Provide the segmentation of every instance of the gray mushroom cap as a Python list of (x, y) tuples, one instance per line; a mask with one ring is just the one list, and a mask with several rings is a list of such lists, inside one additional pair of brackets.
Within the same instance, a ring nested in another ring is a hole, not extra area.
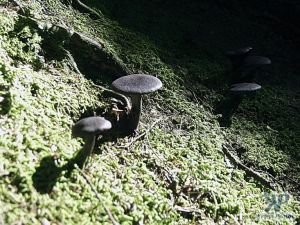
[(248, 46), (249, 47), (245, 47), (233, 50), (227, 51), (225, 54), (230, 57), (245, 55), (246, 54), (252, 50), (252, 47)]
[(271, 60), (269, 58), (261, 56), (248, 56), (243, 62), (242, 66), (244, 67), (248, 67), (262, 65), (266, 65), (271, 64)]
[(153, 92), (161, 88), (162, 88), (162, 82), (157, 78), (153, 76), (144, 74), (133, 74), (131, 75), (124, 76), (120, 78), (119, 78), (112, 83), (113, 88), (117, 90), (118, 91), (129, 94), (145, 94)]
[(236, 83), (238, 84), (233, 84), (230, 89), (231, 92), (245, 93), (246, 92), (253, 92), (258, 90), (261, 89), (261, 86), (255, 83)]
[(107, 120), (102, 117), (88, 117), (78, 121), (73, 127), (72, 129), (72, 133), (73, 137), (84, 137), (97, 135), (102, 133), (110, 129), (111, 129), (112, 125), (110, 121)]

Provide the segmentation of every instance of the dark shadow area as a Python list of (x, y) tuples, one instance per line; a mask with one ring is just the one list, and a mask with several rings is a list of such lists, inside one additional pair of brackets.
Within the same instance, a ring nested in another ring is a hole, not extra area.
[[(82, 33), (70, 30), (70, 28), (50, 23), (39, 23), (33, 19), (28, 15), (24, 14), (18, 18), (15, 24), (15, 29), (8, 34), (12, 37), (15, 37), (25, 26), (29, 26), (42, 37), (42, 42), (41, 46), (43, 50), (40, 54), (42, 54), (46, 61), (56, 60), (61, 61), (67, 58), (70, 60), (70, 57), (66, 53), (69, 52), (80, 72), (87, 78), (97, 83), (101, 82), (101, 84), (110, 85), (112, 81), (121, 76), (126, 75), (126, 71), (116, 60), (103, 46), (102, 44), (97, 42), (97, 40), (91, 38)], [(35, 70), (39, 70), (43, 66), (43, 62), (37, 58), (32, 64)], [(19, 40), (25, 43), (28, 42), (26, 38)], [(26, 52), (26, 48), (22, 50)], [(21, 61), (23, 59), (17, 59)]]
[[(123, 138), (132, 135), (132, 133), (128, 133), (128, 129), (125, 128), (128, 124), (128, 115), (124, 112), (117, 117), (110, 109), (106, 109), (106, 110), (101, 107), (96, 108), (92, 107), (85, 107), (84, 111), (83, 112), (76, 122), (74, 119), (74, 123), (75, 123), (80, 120), (89, 117), (98, 116), (103, 117), (107, 120), (111, 122), (112, 126), (110, 130), (105, 132), (105, 134), (101, 134), (101, 138), (95, 143), (95, 149), (97, 148), (97, 144), (105, 143), (106, 142), (111, 141), (115, 141), (119, 138)], [(110, 94), (108, 93), (107, 93), (102, 96), (105, 98), (111, 98)], [(122, 107), (121, 110), (125, 110)]]
[(3, 87), (0, 85), (1, 92), (2, 92), (0, 96), (0, 114), (4, 115), (9, 113), (11, 108), (12, 101), (11, 100), (11, 95), (7, 87)]
[[(69, 159), (67, 163), (59, 168), (54, 161), (58, 159), (56, 159), (55, 156), (47, 156), (42, 159), (39, 166), (37, 167), (35, 172), (32, 176), (33, 185), (38, 192), (42, 194), (51, 193), (60, 176), (62, 175), (62, 172), (66, 171), (65, 176), (69, 178), (71, 174), (75, 167), (76, 163), (79, 168), (83, 168), (83, 167), (87, 160), (89, 156), (85, 150), (84, 146), (83, 149), (79, 150), (74, 156), (73, 158)], [(96, 145), (95, 149), (100, 147), (100, 142), (97, 142)], [(101, 142), (104, 143), (104, 141)]]
[(55, 161), (55, 157), (53, 156), (47, 156), (42, 159), (39, 166), (37, 167), (35, 172), (32, 177), (33, 185), (38, 192), (43, 194), (50, 193), (55, 185), (62, 171), (62, 169), (56, 166)]
[(43, 34), (43, 44), (42, 46), (45, 52), (46, 60), (61, 60), (67, 57), (66, 50), (70, 53), (79, 70), (86, 78), (91, 80), (96, 83), (102, 82), (101, 84), (109, 85), (117, 78), (126, 74), (124, 70), (103, 50), (101, 45), (86, 37), (75, 33), (70, 37), (66, 30), (62, 29), (55, 29)]
[[(156, 46), (158, 47), (157, 52), (161, 60), (174, 67), (180, 66), (185, 67), (191, 66), (191, 59), (197, 59), (192, 61), (196, 61), (200, 58), (208, 58), (212, 61), (217, 61), (220, 57), (219, 44), (211, 48), (214, 43), (208, 43), (205, 37), (209, 33), (214, 32), (214, 28), (209, 25), (207, 21), (212, 19), (211, 10), (218, 10), (216, 4), (209, 1), (169, 1), (139, 1), (135, 0), (131, 1), (119, 1), (115, 0), (109, 1), (105, 0), (99, 1), (89, 0), (84, 2), (87, 6), (100, 11), (113, 21), (116, 21), (120, 26), (136, 33), (140, 33), (144, 35)], [(76, 8), (83, 12), (87, 12), (86, 9), (75, 4)], [(113, 39), (123, 37), (110, 37)], [(93, 17), (93, 13), (88, 14)], [(209, 39), (213, 42), (215, 39)]]
[(236, 111), (241, 103), (243, 99), (243, 96), (239, 95), (228, 94), (228, 96), (220, 103), (219, 104), (216, 109), (216, 114), (221, 114), (221, 118), (220, 116), (219, 121), (221, 127), (230, 127), (231, 123), (231, 119), (233, 115)]
[[(264, 13), (268, 13), (272, 15), (278, 15), (285, 23), (298, 24), (300, 17), (300, 4), (292, 0), (285, 2), (278, 0), (260, 2), (256, 0), (250, 1), (238, 1), (234, 0), (226, 1), (221, 0), (215, 1), (199, 0), (185, 1), (181, 0), (173, 1), (164, 1), (160, 0), (150, 1), (127, 0), (123, 1), (113, 0), (88, 0), (83, 3), (96, 10), (100, 10), (106, 16), (118, 22), (121, 26), (133, 31), (145, 34), (157, 46), (174, 54), (172, 58), (188, 56), (194, 56), (198, 58), (203, 52), (210, 54), (212, 58), (216, 58), (215, 53), (219, 50), (228, 50), (231, 48), (241, 47), (249, 44), (255, 46), (255, 48), (268, 50), (267, 55), (271, 52), (269, 40), (257, 34), (248, 34), (254, 32), (262, 32), (263, 35), (268, 32), (264, 27), (274, 31), (273, 26), (278, 28), (279, 22), (274, 21), (263, 17)], [(281, 35), (288, 35), (289, 39), (293, 36), (293, 42), (295, 39), (295, 35), (290, 27), (286, 26), (286, 30), (276, 30), (279, 40)], [(87, 12), (85, 9), (77, 5), (78, 9)], [(276, 49), (272, 53), (278, 53)], [(260, 25), (255, 27), (259, 21)], [(250, 24), (247, 20), (252, 20)], [(172, 64), (170, 59), (167, 60)]]
[(55, 160), (56, 160), (54, 156), (47, 156), (42, 159), (39, 166), (36, 168), (36, 172), (34, 173), (32, 177), (33, 185), (38, 192), (43, 194), (50, 193), (57, 182), (63, 171), (67, 171), (65, 175), (66, 177), (70, 177), (70, 176), (72, 172), (75, 167), (75, 164), (77, 164), (79, 168), (82, 168), (88, 157), (88, 156), (85, 151), (81, 150), (79, 151), (78, 151), (74, 157), (69, 160), (66, 164), (60, 167), (56, 166)]
[[(64, 171), (66, 171), (65, 175), (67, 178), (71, 176), (71, 174), (74, 169), (76, 164), (81, 170), (87, 162), (88, 158), (93, 156), (88, 155), (88, 150), (87, 152), (84, 145), (83, 148), (76, 153), (66, 164), (60, 167), (57, 166), (55, 161), (58, 159), (54, 156), (47, 156), (42, 159), (39, 166), (37, 167), (35, 172), (32, 176), (33, 185), (38, 192), (43, 194), (50, 193), (60, 177)], [(107, 142), (117, 141), (116, 140), (121, 137), (125, 137), (125, 135), (121, 133), (109, 133), (101, 136), (96, 142), (92, 154), (102, 154), (101, 146)]]
[(126, 75), (126, 71), (114, 60), (113, 60), (111, 55), (107, 53), (103, 46), (97, 44), (92, 40), (84, 36), (79, 36), (81, 35), (74, 34), (71, 38), (68, 48), (71, 51), (80, 71), (89, 79), (93, 80), (95, 82), (99, 81), (111, 84), (113, 80), (121, 76)]

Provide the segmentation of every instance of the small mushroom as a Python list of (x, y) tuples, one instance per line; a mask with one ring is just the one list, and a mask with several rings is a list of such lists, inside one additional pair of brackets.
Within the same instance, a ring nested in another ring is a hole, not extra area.
[(230, 89), (231, 92), (234, 93), (239, 93), (237, 94), (246, 93), (253, 92), (258, 90), (261, 89), (261, 86), (255, 83), (236, 83), (238, 84), (233, 84)]
[(149, 93), (154, 92), (162, 87), (162, 82), (157, 78), (151, 75), (139, 74), (133, 74), (119, 78), (112, 83), (113, 88), (118, 91), (131, 98), (132, 107), (127, 119), (126, 128), (125, 128), (129, 133), (133, 133), (137, 131), (137, 129), (140, 117), (142, 105), (142, 95)]
[(231, 122), (231, 118), (238, 108), (242, 101), (245, 96), (246, 95), (257, 91), (262, 88), (261, 87), (261, 86), (255, 83), (238, 83), (231, 85), (230, 92), (230, 94), (222, 105), (220, 105), (219, 110), (219, 111), (222, 115), (222, 116), (219, 120), (221, 126), (226, 126), (224, 127), (230, 126)]
[(85, 143), (83, 150), (88, 157), (92, 152), (94, 148), (96, 139), (97, 136), (104, 133), (112, 128), (112, 126), (111, 122), (102, 117), (98, 117), (94, 116), (95, 117), (88, 117), (80, 120), (73, 126), (72, 131), (72, 136), (75, 137), (80, 137), (84, 139)]
[(260, 56), (251, 55), (251, 56), (246, 57), (244, 61), (242, 62), (241, 69), (242, 72), (249, 73), (264, 65), (268, 65), (271, 64), (271, 60), (270, 59), (266, 57)]
[(237, 67), (239, 67), (243, 61), (249, 54), (252, 50), (253, 48), (249, 46), (247, 47), (245, 47), (233, 50), (227, 51), (225, 54), (230, 60), (234, 69)]
[(250, 55), (245, 58), (239, 67), (232, 71), (232, 76), (231, 83), (240, 83), (245, 82), (249, 83), (254, 82), (256, 74), (256, 71), (262, 66), (271, 64), (271, 60), (269, 58), (260, 56)]
[(231, 109), (231, 116), (235, 112), (242, 101), (247, 94), (253, 93), (261, 89), (261, 86), (255, 83), (238, 83), (231, 85), (230, 92), (232, 94), (230, 98), (230, 103), (229, 105)]

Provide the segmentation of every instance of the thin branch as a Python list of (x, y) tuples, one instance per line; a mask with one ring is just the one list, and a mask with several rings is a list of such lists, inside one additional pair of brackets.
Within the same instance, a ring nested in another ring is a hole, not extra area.
[(233, 147), (228, 144), (224, 144), (222, 149), (224, 153), (238, 168), (243, 170), (245, 171), (247, 175), (252, 177), (256, 180), (258, 181), (265, 186), (273, 190), (275, 190), (275, 186), (274, 183), (269, 182), (268, 180), (263, 177), (258, 173), (245, 165), (231, 153), (229, 149), (233, 150)]
[(89, 7), (83, 3), (79, 0), (75, 0), (77, 4), (84, 8), (86, 8), (84, 9), (95, 15), (100, 19), (102, 18), (102, 14), (101, 10), (100, 13), (93, 9)]
[(240, 225), (240, 224), (237, 219), (238, 218), (236, 218), (231, 214), (227, 212), (226, 211), (226, 215), (231, 218), (232, 218), (236, 225)]
[(79, 168), (77, 168), (79, 172), (83, 177), (86, 181), (96, 196), (99, 201), (102, 205), (105, 211), (108, 215), (113, 225), (120, 225), (114, 218), (110, 210), (103, 204), (103, 200), (100, 197), (98, 193), (91, 182), (90, 181), (89, 179), (83, 171)]
[(199, 209), (195, 208), (182, 207), (177, 205), (175, 206), (175, 210), (183, 214), (184, 214), (189, 217), (200, 216), (201, 216), (201, 211)]
[(65, 52), (70, 61), (71, 62), (74, 69), (78, 74), (82, 75), (81, 71), (78, 69), (77, 63), (76, 63), (74, 58), (70, 52), (71, 51), (69, 51), (65, 49), (64, 50)]
[(105, 92), (112, 97), (113, 97), (120, 100), (124, 103), (125, 103), (126, 114), (129, 114), (132, 108), (132, 105), (129, 99), (124, 95), (116, 92), (112, 90), (106, 88), (102, 86), (94, 84), (95, 83), (91, 83), (93, 87), (94, 86), (95, 87), (103, 90), (103, 92)]
[(146, 131), (134, 138), (127, 144), (123, 146), (115, 146), (119, 148), (123, 148), (127, 149), (128, 148), (134, 143), (140, 139), (144, 137), (153, 129), (156, 124), (162, 120), (162, 117), (158, 119), (152, 123)]

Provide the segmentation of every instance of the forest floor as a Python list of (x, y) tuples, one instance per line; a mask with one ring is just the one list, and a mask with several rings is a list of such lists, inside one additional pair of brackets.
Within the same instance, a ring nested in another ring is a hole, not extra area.
[[(0, 220), (0, 224), (300, 224), (300, 115), (299, 36), (296, 26), (262, 10), (254, 10), (252, 6), (226, 5), (221, 1), (144, 1), (90, 0), (84, 1), (88, 8), (79, 1), (34, 1), (0, 0)], [(146, 135), (139, 139), (114, 135), (101, 138), (84, 169), (72, 164), (81, 153), (83, 141), (71, 137), (71, 127), (81, 118), (95, 114), (116, 119), (110, 108), (111, 98), (105, 94), (102, 87), (110, 89), (112, 81), (123, 74), (143, 73), (156, 75), (163, 83), (163, 89), (153, 94), (145, 96), (139, 132)], [(216, 109), (228, 98), (230, 65), (223, 52), (244, 46), (252, 46), (254, 54), (268, 56), (273, 63), (259, 72), (256, 82), (263, 87), (259, 92), (244, 99), (232, 118), (230, 127), (220, 126)], [(229, 154), (223, 146), (230, 146)]]

